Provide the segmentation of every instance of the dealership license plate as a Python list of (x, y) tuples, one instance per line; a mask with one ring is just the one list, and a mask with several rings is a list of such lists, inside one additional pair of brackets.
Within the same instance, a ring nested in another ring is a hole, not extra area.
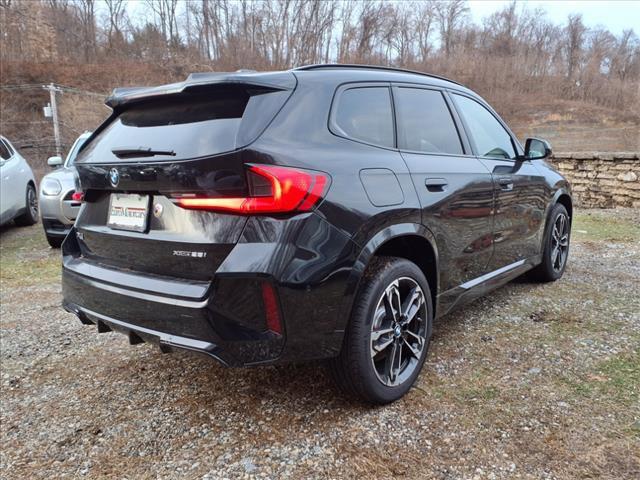
[(128, 194), (112, 193), (110, 197), (108, 221), (107, 224), (110, 228), (140, 232), (144, 232), (147, 226), (149, 207), (149, 195)]

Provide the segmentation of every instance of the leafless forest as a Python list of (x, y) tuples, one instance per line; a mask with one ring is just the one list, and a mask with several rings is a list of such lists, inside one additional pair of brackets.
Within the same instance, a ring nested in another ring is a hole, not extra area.
[[(41, 115), (49, 96), (40, 85), (51, 82), (67, 87), (59, 97), (64, 141), (68, 145), (79, 131), (92, 128), (107, 114), (100, 101), (114, 86), (159, 83), (183, 79), (189, 72), (246, 68), (265, 70), (314, 63), (330, 62), (390, 65), (431, 72), (456, 79), (481, 93), (514, 125), (518, 134), (543, 133), (568, 150), (638, 149), (640, 117), (640, 39), (631, 28), (617, 35), (601, 27), (587, 27), (579, 13), (563, 18), (550, 18), (546, 11), (529, 9), (524, 2), (512, 3), (479, 22), (471, 20), (467, 1), (415, 1), (211, 0), (139, 0), (0, 0), (0, 26), (2, 131), (18, 145), (34, 147), (39, 158), (51, 144), (50, 122)], [(592, 132), (609, 142), (598, 146)]]

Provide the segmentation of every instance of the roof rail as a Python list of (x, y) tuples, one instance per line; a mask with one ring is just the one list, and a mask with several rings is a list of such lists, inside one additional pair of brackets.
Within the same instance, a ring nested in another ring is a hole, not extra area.
[(460, 83), (445, 77), (413, 70), (386, 66), (358, 64), (345, 64), (334, 63), (330, 64), (318, 64), (306, 65), (294, 68), (291, 70), (299, 70), (303, 71), (310, 70), (316, 70), (326, 68), (351, 68), (372, 69), (415, 74), (434, 78), (450, 82), (461, 86), (465, 86)]

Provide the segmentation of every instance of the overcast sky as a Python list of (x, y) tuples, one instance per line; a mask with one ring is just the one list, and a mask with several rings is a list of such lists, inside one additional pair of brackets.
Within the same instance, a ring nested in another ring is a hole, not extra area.
[[(547, 11), (548, 17), (556, 23), (564, 23), (569, 13), (581, 13), (585, 24), (589, 27), (594, 27), (598, 25), (603, 25), (613, 33), (618, 35), (625, 29), (633, 28), (636, 34), (640, 34), (640, 0), (518, 0), (519, 4), (525, 5), (530, 9), (541, 7)], [(470, 0), (469, 5), (473, 19), (480, 22), (482, 18), (489, 15), (510, 2), (509, 0)]]

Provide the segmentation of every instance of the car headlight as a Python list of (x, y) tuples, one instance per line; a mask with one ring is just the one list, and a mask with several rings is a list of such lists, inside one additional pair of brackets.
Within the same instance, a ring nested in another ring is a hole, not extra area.
[(44, 195), (51, 196), (59, 195), (62, 189), (61, 185), (59, 181), (54, 179), (44, 179), (41, 184), (41, 190)]

